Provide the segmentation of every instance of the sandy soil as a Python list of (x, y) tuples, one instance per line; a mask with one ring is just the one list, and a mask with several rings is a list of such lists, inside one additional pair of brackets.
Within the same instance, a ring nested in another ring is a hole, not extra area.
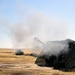
[(31, 52), (31, 50), (24, 50), (24, 55), (18, 56), (19, 55), (15, 55), (14, 51), (10, 49), (0, 49), (0, 75), (75, 75), (75, 74), (74, 70), (73, 72), (65, 72), (57, 70), (55, 70), (52, 68), (46, 67), (42, 67), (38, 66), (34, 63), (36, 59), (36, 58), (29, 55)]

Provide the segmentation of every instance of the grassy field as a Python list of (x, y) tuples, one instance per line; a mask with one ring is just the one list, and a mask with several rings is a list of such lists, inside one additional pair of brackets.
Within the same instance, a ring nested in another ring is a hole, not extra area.
[(75, 75), (75, 72), (64, 72), (57, 70), (52, 69), (54, 68), (43, 67), (37, 66), (35, 63), (36, 58), (32, 56), (28, 55), (31, 53), (31, 50), (24, 50), (24, 55), (18, 56), (17, 54), (16, 56), (14, 50), (8, 49), (0, 49), (0, 75)]

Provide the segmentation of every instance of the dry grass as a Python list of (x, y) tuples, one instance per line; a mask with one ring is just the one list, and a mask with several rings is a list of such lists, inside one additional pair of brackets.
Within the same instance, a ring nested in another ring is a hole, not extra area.
[(21, 56), (14, 55), (16, 54), (12, 51), (14, 50), (8, 49), (0, 49), (0, 75), (75, 75), (75, 72), (64, 72), (57, 70), (53, 70), (52, 68), (44, 67), (40, 67), (35, 64), (34, 63), (36, 59), (35, 57), (29, 56), (29, 55), (31, 52), (31, 50), (24, 50), (24, 52), (25, 54)]

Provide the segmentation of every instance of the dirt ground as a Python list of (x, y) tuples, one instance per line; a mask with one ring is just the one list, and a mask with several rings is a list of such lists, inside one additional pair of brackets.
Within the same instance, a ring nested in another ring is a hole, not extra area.
[(24, 55), (15, 55), (14, 51), (10, 49), (0, 49), (0, 75), (75, 75), (75, 74), (74, 70), (73, 72), (65, 72), (57, 70), (52, 69), (54, 68), (45, 67), (41, 67), (36, 65), (35, 63), (36, 57), (31, 56), (29, 55), (31, 52), (31, 50), (26, 50), (28, 49), (24, 50), (22, 51), (24, 51)]

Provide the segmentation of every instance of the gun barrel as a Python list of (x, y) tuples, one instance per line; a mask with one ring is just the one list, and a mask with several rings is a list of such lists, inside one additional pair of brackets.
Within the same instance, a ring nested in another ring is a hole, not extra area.
[(41, 44), (45, 44), (36, 37), (33, 39), (41, 43)]

